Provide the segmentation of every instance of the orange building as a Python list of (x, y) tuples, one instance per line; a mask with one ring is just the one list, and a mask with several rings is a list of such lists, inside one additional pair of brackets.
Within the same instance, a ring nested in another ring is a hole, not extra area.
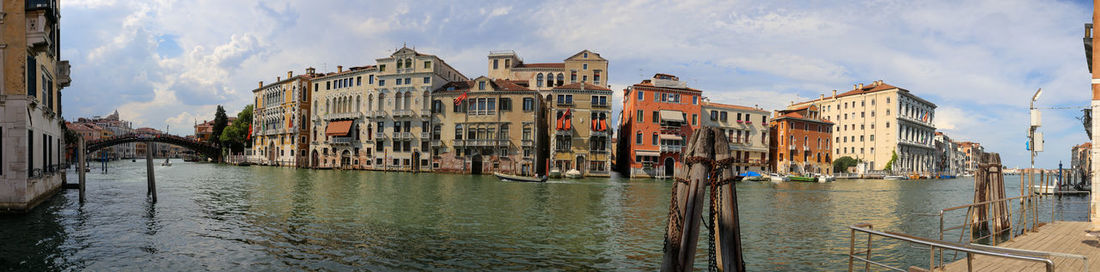
[(701, 101), (702, 90), (689, 88), (674, 75), (660, 73), (624, 90), (623, 110), (621, 115), (616, 154), (616, 167), (624, 176), (635, 177), (669, 177), (675, 175), (675, 170), (681, 163), (681, 154), (694, 128), (700, 125)]
[(833, 172), (830, 151), (833, 123), (823, 119), (817, 106), (809, 105), (802, 107), (777, 111), (770, 123), (770, 135), (771, 133), (769, 162), (772, 168), (782, 174), (809, 174), (813, 173), (828, 174)]

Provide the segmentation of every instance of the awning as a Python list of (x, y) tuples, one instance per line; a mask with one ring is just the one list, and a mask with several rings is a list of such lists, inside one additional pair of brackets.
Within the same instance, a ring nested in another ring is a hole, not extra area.
[(635, 150), (634, 152), (636, 156), (660, 156), (660, 152), (658, 151), (639, 150)]
[(683, 140), (683, 137), (678, 135), (668, 134), (660, 134), (659, 137), (662, 140), (676, 140), (680, 141)]
[(678, 122), (682, 123), (685, 122), (684, 115), (683, 113), (679, 111), (666, 110), (662, 110), (658, 113), (660, 114), (661, 121), (674, 122)]
[(604, 119), (600, 119), (599, 122), (600, 124), (599, 131), (606, 131), (607, 129), (606, 120)]
[(327, 127), (325, 132), (326, 136), (348, 136), (353, 121), (349, 120), (344, 120), (342, 121), (338, 121), (330, 122)]

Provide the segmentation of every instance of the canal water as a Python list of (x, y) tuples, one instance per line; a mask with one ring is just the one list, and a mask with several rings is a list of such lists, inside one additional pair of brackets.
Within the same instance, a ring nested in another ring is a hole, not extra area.
[[(153, 205), (146, 196), (145, 161), (112, 161), (106, 174), (95, 168), (88, 175), (87, 202), (81, 207), (76, 190), (65, 190), (25, 216), (0, 216), (0, 270), (44, 271), (48, 270), (145, 271), (186, 270), (568, 270), (658, 270), (672, 183), (658, 180), (593, 179), (552, 181), (542, 184), (501, 182), (490, 176), (394, 173), (229, 166), (175, 161), (171, 167), (156, 166), (158, 202)], [(938, 217), (927, 215), (948, 207), (970, 203), (973, 183), (968, 179), (922, 181), (845, 180), (829, 183), (742, 183), (737, 185), (746, 262), (751, 271), (843, 270), (847, 268), (848, 224), (871, 222), (876, 229), (896, 231), (927, 237), (938, 236)], [(906, 264), (927, 263), (927, 251), (887, 243), (875, 257)], [(1009, 195), (1018, 195), (1018, 176), (1006, 178)], [(1079, 209), (1065, 213), (1065, 220), (1084, 220), (1087, 212)], [(702, 238), (696, 267), (705, 268), (705, 242)], [(74, 171), (69, 171), (70, 182), (76, 182)]]

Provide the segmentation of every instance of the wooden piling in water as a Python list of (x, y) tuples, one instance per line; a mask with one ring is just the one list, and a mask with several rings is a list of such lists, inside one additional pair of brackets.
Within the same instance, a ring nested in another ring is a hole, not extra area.
[[(995, 153), (983, 153), (978, 156), (979, 162), (974, 177), (974, 203), (988, 202), (1007, 198), (1004, 188), (1003, 171), (999, 154)], [(992, 232), (996, 234), (1011, 227), (1011, 218), (1007, 204), (1003, 201), (991, 203), (991, 207), (982, 206), (971, 208), (969, 216), (972, 236), (976, 237), (980, 233)], [(991, 239), (996, 239), (997, 235), (993, 235)]]
[(720, 271), (744, 271), (745, 267), (742, 255), (738, 221), (735, 182), (739, 179), (730, 168), (732, 164), (728, 146), (728, 138), (718, 130), (710, 127), (703, 127), (693, 133), (686, 150), (681, 157), (682, 163), (675, 174), (669, 216), (667, 223), (662, 271), (691, 271), (698, 241), (699, 226), (703, 224), (702, 217), (704, 196), (708, 194), (706, 188), (710, 186), (710, 202), (711, 214), (709, 215), (713, 246), (712, 265)]
[(155, 186), (155, 180), (153, 164), (153, 152), (155, 143), (150, 141), (151, 142), (147, 142), (146, 154), (147, 174), (147, 183), (148, 189), (147, 193), (152, 199), (154, 203), (157, 201), (157, 196)]
[(82, 136), (78, 141), (78, 149), (76, 153), (78, 158), (78, 169), (77, 167), (78, 175), (79, 201), (82, 205), (85, 201), (85, 194), (86, 172), (86, 158), (87, 154), (85, 152), (86, 147), (85, 145), (85, 141)]

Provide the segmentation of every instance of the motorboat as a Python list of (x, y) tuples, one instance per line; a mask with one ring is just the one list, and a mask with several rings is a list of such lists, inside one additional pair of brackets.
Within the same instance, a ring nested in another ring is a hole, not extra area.
[(909, 177), (898, 175), (888, 175), (883, 177), (884, 180), (907, 180), (908, 178)]
[(1056, 190), (1055, 191), (1056, 186), (1046, 185), (1032, 185), (1032, 190), (1035, 194), (1046, 195), (1054, 194)]
[(170, 161), (170, 159), (166, 158), (166, 160), (160, 165), (165, 166), (170, 166), (173, 164)]
[(583, 177), (580, 171), (576, 169), (570, 169), (564, 173), (564, 177), (574, 179)]
[(819, 183), (830, 182), (832, 182), (836, 180), (836, 177), (832, 175), (821, 175), (817, 177)]
[(773, 182), (786, 182), (790, 181), (790, 178), (787, 176), (779, 174), (772, 174), (769, 179)]
[(522, 176), (505, 174), (499, 172), (495, 172), (494, 175), (502, 181), (523, 182), (545, 182), (548, 178), (547, 176), (537, 177)]
[(788, 177), (789, 181), (796, 182), (816, 182), (817, 178), (816, 177), (808, 176), (793, 176), (793, 175)]
[(752, 171), (748, 171), (741, 176), (745, 177), (741, 180), (746, 181), (767, 181), (770, 179), (756, 172)]

